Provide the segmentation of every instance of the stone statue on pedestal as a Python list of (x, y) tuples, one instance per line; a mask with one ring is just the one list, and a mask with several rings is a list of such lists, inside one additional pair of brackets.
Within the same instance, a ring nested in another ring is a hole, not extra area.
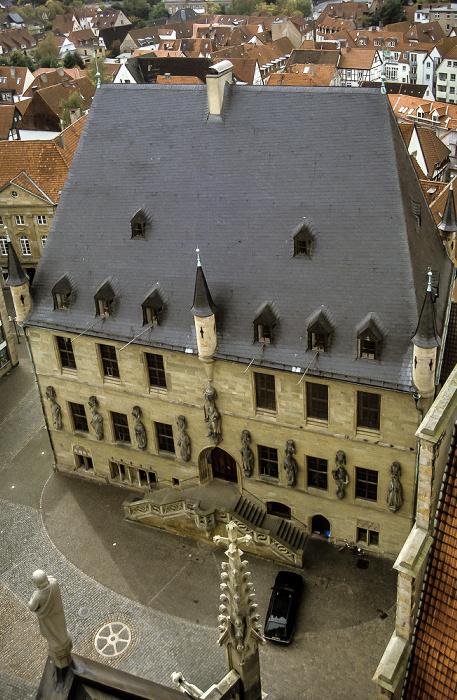
[(143, 451), (147, 448), (147, 437), (146, 430), (144, 425), (141, 421), (141, 408), (138, 406), (134, 406), (132, 410), (132, 415), (135, 420), (135, 424), (134, 429), (135, 435), (139, 449)]
[(296, 451), (295, 444), (293, 440), (287, 440), (285, 451), (286, 457), (283, 465), (286, 472), (286, 483), (290, 486), (294, 486), (296, 482), (297, 464), (296, 460), (293, 456)]
[(181, 457), (182, 461), (187, 462), (191, 459), (191, 440), (186, 430), (187, 422), (185, 416), (181, 415), (177, 419), (177, 426), (180, 433), (177, 443), (180, 450)]
[(349, 477), (347, 472), (345, 468), (346, 460), (344, 451), (340, 450), (336, 452), (335, 461), (335, 468), (332, 472), (332, 475), (337, 486), (337, 490), (336, 494), (338, 499), (341, 500), (345, 497), (345, 488), (349, 482)]
[(103, 426), (103, 419), (98, 410), (99, 405), (98, 400), (96, 396), (90, 396), (88, 402), (92, 416), (90, 423), (94, 430), (97, 439), (102, 440), (104, 435)]
[(71, 662), (71, 655), (72, 641), (67, 629), (60, 592), (59, 586), (55, 578), (48, 576), (41, 570), (36, 570), (33, 574), (33, 579), (37, 589), (33, 594), (27, 605), (30, 610), (36, 614), (41, 634), (46, 639), (49, 653), (58, 669), (66, 668)]
[(221, 441), (221, 416), (216, 405), (217, 393), (214, 387), (209, 384), (204, 393), (204, 409), (205, 423), (207, 424), (209, 431), (207, 435), (215, 446)]
[(250, 447), (251, 439), (251, 435), (249, 431), (245, 429), (241, 434), (241, 441), (242, 445), (241, 454), (243, 471), (245, 477), (251, 477), (254, 467), (254, 455), (252, 450)]
[(62, 427), (61, 406), (56, 402), (56, 394), (55, 390), (53, 386), (48, 386), (46, 389), (46, 396), (50, 403), (51, 412), (53, 417), (53, 426), (56, 430), (60, 430)]
[(392, 512), (396, 512), (401, 506), (403, 502), (402, 487), (400, 480), (401, 472), (401, 467), (400, 462), (394, 461), (390, 468), (391, 480), (388, 486), (387, 493), (387, 503), (389, 508)]

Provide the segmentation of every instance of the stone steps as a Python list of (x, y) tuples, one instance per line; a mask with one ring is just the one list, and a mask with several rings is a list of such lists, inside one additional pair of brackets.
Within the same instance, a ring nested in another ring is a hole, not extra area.
[(266, 515), (265, 511), (262, 507), (255, 504), (247, 498), (241, 495), (234, 509), (234, 513), (255, 527), (261, 527)]

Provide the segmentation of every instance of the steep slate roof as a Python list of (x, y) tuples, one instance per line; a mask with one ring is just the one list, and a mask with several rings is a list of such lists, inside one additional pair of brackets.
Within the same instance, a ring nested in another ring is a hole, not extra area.
[[(428, 266), (440, 271), (440, 296), (436, 305), (438, 331), (441, 335), (451, 268), (387, 98), (376, 91), (363, 89), (227, 86), (222, 120), (207, 120), (206, 86), (104, 85), (97, 91), (32, 286), (33, 306), (27, 324), (81, 332), (94, 322), (94, 293), (110, 274), (120, 282), (119, 310), (89, 331), (94, 337), (130, 340), (143, 329), (141, 306), (153, 284), (159, 283), (170, 300), (165, 324), (154, 327), (150, 343), (156, 347), (197, 350), (191, 309), (194, 289), (197, 245), (211, 296), (217, 308), (218, 356), (248, 364), (258, 350), (251, 331), (256, 308), (270, 299), (282, 318), (275, 342), (264, 349), (262, 367), (305, 368), (316, 354), (307, 348), (306, 319), (324, 306), (335, 328), (330, 352), (321, 352), (307, 373), (311, 376), (326, 376), (413, 391), (411, 379), (412, 339), (426, 290)], [(356, 328), (368, 313), (376, 313), (386, 331), (381, 362), (356, 359)], [(70, 270), (79, 291), (73, 306), (66, 311), (53, 310), (52, 286)], [(293, 257), (293, 234), (305, 219), (314, 237), (312, 258)], [(131, 239), (130, 218), (144, 206), (152, 213), (146, 240)], [(412, 199), (423, 207), (420, 227), (412, 209)], [(134, 342), (148, 346), (145, 336)]]
[(409, 662), (409, 669), (402, 697), (406, 700), (454, 700), (457, 681), (457, 599), (456, 595), (457, 581), (457, 451), (456, 428), (444, 478), (435, 522), (434, 541), (432, 547), (415, 630), (413, 648)]

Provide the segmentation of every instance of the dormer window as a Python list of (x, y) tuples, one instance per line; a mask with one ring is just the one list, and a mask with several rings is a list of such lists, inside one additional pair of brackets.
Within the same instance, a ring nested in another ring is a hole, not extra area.
[(157, 288), (154, 288), (142, 304), (143, 325), (159, 325), (163, 319), (165, 304), (163, 299)]
[(293, 231), (294, 249), (294, 256), (303, 257), (310, 257), (312, 248), (313, 240), (313, 236), (308, 226), (302, 223)]
[(383, 333), (377, 320), (373, 314), (369, 314), (362, 322), (358, 329), (357, 335), (358, 351), (358, 357), (362, 359), (379, 360), (381, 356), (381, 352), (383, 337)]
[(136, 213), (131, 220), (131, 238), (146, 238), (146, 230), (148, 222), (148, 219), (143, 209), (139, 209)]
[(70, 299), (73, 289), (69, 279), (67, 276), (62, 276), (54, 286), (52, 290), (53, 299), (54, 303), (54, 310), (59, 309), (68, 309), (70, 305)]
[(323, 309), (320, 309), (317, 313), (312, 316), (308, 325), (308, 349), (321, 352), (326, 352), (329, 350), (331, 334), (333, 329), (332, 326)]
[(265, 303), (258, 309), (256, 317), (254, 320), (254, 340), (261, 343), (270, 344), (274, 341), (274, 331), (277, 325), (277, 318), (269, 303)]
[(114, 309), (115, 293), (109, 279), (99, 288), (94, 297), (96, 308), (96, 315), (105, 316), (112, 316)]

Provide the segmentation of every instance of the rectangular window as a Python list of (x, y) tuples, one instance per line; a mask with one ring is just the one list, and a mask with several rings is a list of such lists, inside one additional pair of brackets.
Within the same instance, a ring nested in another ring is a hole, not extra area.
[(126, 481), (130, 482), (130, 476), (128, 467), (124, 464), (111, 461), (109, 463), (110, 473), (111, 479), (117, 479), (121, 481)]
[(306, 387), (307, 417), (310, 418), (316, 418), (320, 420), (328, 421), (328, 386), (324, 384), (320, 384), (307, 382)]
[(23, 226), (25, 222), (24, 221), (24, 216), (22, 215), (15, 215), (15, 219), (16, 225), (21, 225)]
[(47, 223), (47, 219), (45, 215), (37, 215), (37, 223), (40, 225), (46, 225)]
[(41, 243), (43, 250), (44, 248), (47, 240), (47, 236), (42, 236), (41, 239)]
[(258, 445), (258, 457), (260, 474), (277, 479), (279, 475), (278, 464), (278, 452), (276, 448), (267, 447), (267, 446)]
[(328, 486), (328, 464), (327, 460), (319, 458), (307, 456), (307, 484), (309, 486), (325, 490)]
[(75, 456), (76, 458), (77, 468), (82, 469), (93, 472), (94, 470), (93, 462), (92, 458), (84, 455), (76, 454)]
[(113, 428), (115, 440), (121, 442), (130, 443), (131, 441), (128, 423), (127, 415), (121, 413), (111, 412)]
[(357, 527), (357, 542), (361, 542), (366, 544), (370, 546), (379, 546), (379, 531), (372, 530), (365, 528)]
[(378, 472), (373, 470), (356, 467), (356, 477), (355, 492), (356, 498), (360, 498), (372, 501), (377, 501), (378, 476)]
[(4, 237), (0, 237), (0, 255), (7, 255), (7, 239)]
[(161, 423), (155, 423), (158, 446), (159, 451), (167, 452), (171, 453), (175, 453), (175, 450), (172, 425)]
[(362, 428), (366, 428), (379, 431), (380, 427), (380, 412), (381, 396), (378, 394), (358, 391), (357, 394), (357, 427)]
[(98, 314), (104, 316), (110, 316), (110, 303), (108, 300), (100, 299), (95, 300), (97, 301)]
[(74, 430), (80, 430), (88, 433), (88, 424), (84, 405), (70, 402), (70, 409), (72, 417), (73, 422)]
[(374, 338), (369, 335), (359, 338), (359, 357), (367, 359), (377, 359), (377, 342)]
[(60, 361), (62, 368), (72, 369), (76, 369), (76, 364), (72, 346), (71, 339), (66, 337), (57, 336), (56, 338), (60, 357)]
[(167, 389), (165, 372), (164, 368), (163, 357), (160, 355), (150, 353), (146, 353), (147, 366), (150, 386), (163, 388)]
[(456, 74), (450, 74), (450, 81), (455, 82), (456, 76)]
[(25, 237), (20, 237), (20, 242), (21, 252), (23, 256), (30, 256), (31, 252), (29, 240)]
[(4, 217), (0, 216), (0, 225), (3, 225), (3, 218)]
[(455, 87), (450, 87), (450, 94), (455, 94)]
[(117, 359), (116, 350), (114, 346), (108, 345), (103, 345), (99, 344), (101, 360), (102, 361), (104, 376), (116, 378), (120, 378), (120, 376)]
[(254, 375), (255, 379), (256, 401), (256, 407), (259, 408), (275, 411), (276, 410), (275, 387), (275, 379), (274, 375), (259, 373), (255, 372)]

